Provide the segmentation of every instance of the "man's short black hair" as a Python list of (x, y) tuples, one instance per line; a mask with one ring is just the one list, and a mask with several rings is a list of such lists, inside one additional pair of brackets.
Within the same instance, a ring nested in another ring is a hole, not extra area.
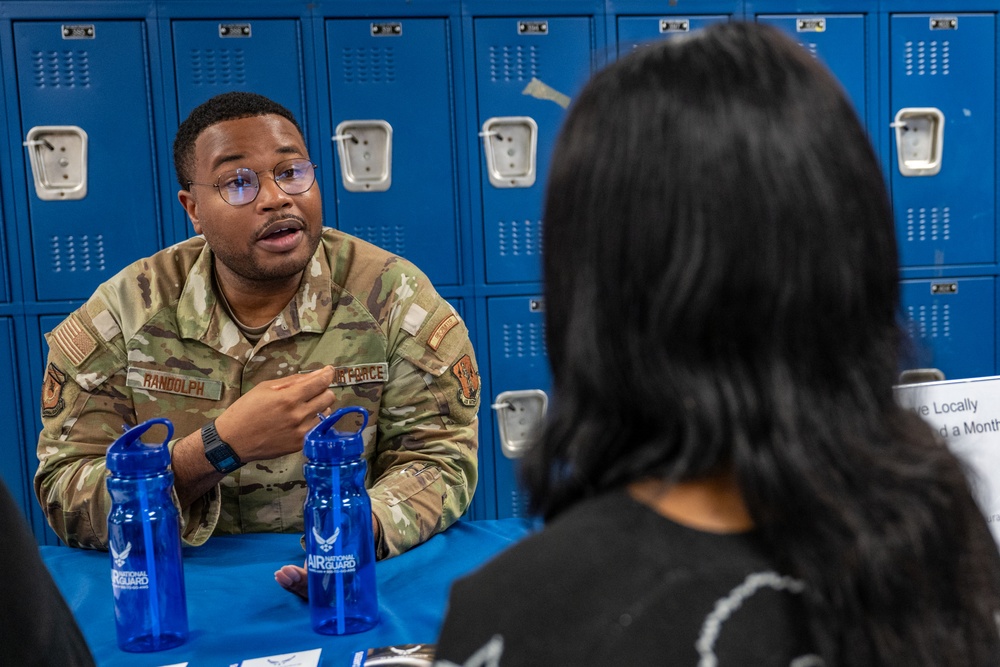
[(194, 172), (194, 153), (196, 139), (205, 129), (220, 122), (248, 117), (270, 115), (279, 115), (289, 120), (302, 135), (302, 130), (293, 114), (284, 106), (262, 95), (244, 91), (232, 91), (214, 96), (194, 109), (178, 128), (173, 147), (174, 166), (181, 189), (186, 190)]

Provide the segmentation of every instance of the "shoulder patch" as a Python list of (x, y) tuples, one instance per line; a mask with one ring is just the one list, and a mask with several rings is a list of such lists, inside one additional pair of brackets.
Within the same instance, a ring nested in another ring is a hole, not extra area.
[(48, 363), (42, 391), (42, 416), (46, 418), (54, 417), (61, 413), (65, 406), (62, 394), (66, 379), (66, 374), (52, 363)]
[(479, 401), (480, 387), (480, 379), (477, 371), (469, 355), (464, 355), (452, 366), (451, 371), (459, 381), (460, 387), (458, 398), (466, 406), (473, 407), (477, 405)]
[(70, 315), (51, 333), (52, 342), (56, 343), (72, 364), (79, 367), (97, 348), (97, 342), (91, 334), (77, 319), (75, 315)]
[(101, 310), (97, 315), (93, 316), (92, 321), (98, 332), (102, 336), (105, 341), (110, 341), (116, 336), (121, 334), (121, 330), (114, 318), (108, 310)]
[(427, 346), (436, 352), (439, 347), (441, 347), (441, 343), (451, 330), (455, 328), (461, 320), (454, 312), (452, 314), (440, 321), (427, 339)]
[(416, 336), (428, 314), (427, 310), (418, 304), (414, 303), (407, 309), (401, 328), (412, 336)]

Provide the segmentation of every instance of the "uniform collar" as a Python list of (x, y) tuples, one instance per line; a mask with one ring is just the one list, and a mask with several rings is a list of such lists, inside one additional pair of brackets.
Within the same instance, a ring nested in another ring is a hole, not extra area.
[[(244, 338), (217, 296), (212, 276), (213, 253), (206, 243), (190, 270), (177, 304), (177, 329), (182, 338), (195, 339), (229, 356), (244, 360), (253, 349)], [(330, 262), (321, 242), (305, 270), (297, 293), (276, 318), (257, 346), (306, 332), (322, 333), (326, 330), (332, 317), (333, 305), (333, 291)]]

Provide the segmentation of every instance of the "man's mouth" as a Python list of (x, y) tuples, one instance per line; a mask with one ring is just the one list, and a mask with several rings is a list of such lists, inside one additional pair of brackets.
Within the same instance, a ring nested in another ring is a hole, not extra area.
[(296, 218), (286, 218), (272, 223), (264, 229), (257, 239), (259, 241), (275, 241), (293, 235), (305, 228), (304, 222)]
[(276, 253), (286, 253), (299, 247), (305, 237), (305, 231), (306, 225), (304, 221), (296, 217), (285, 217), (279, 220), (272, 221), (262, 229), (256, 239), (257, 248), (267, 252)]
[(283, 227), (266, 234), (261, 238), (265, 240), (275, 240), (296, 233), (298, 229)]

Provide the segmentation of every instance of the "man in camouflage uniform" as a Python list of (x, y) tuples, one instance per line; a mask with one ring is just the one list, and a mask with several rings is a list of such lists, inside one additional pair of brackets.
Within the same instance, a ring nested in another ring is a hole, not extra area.
[(350, 405), (364, 407), (371, 415), (364, 436), (378, 557), (397, 555), (451, 525), (466, 510), (477, 482), (477, 419), (479, 384), (474, 355), (464, 323), (415, 266), (368, 243), (322, 226), (320, 195), (301, 130), (290, 112), (266, 98), (248, 93), (225, 93), (202, 104), (180, 127), (173, 151), (181, 189), (178, 196), (199, 235), (134, 263), (100, 287), (90, 299), (47, 336), (50, 351), (43, 392), (36, 493), (54, 531), (70, 546), (107, 548), (106, 450), (124, 429), (155, 416), (173, 421), (176, 439), (170, 442), (177, 503), (182, 511), (182, 536), (187, 544), (202, 545), (212, 534), (303, 531), (303, 436), (318, 423), (317, 414)]

